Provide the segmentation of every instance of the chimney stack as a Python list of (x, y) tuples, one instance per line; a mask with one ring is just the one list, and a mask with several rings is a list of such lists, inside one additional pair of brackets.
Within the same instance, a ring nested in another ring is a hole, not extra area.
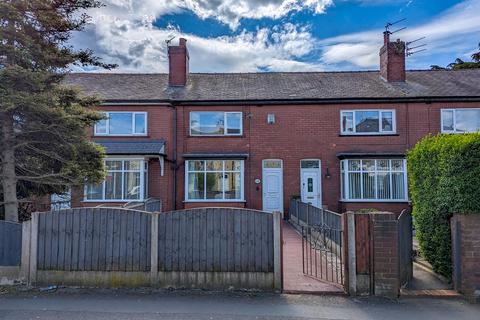
[(179, 46), (168, 46), (169, 66), (169, 86), (186, 86), (189, 70), (189, 55), (186, 43), (188, 41), (183, 38), (179, 38)]
[(390, 42), (390, 32), (385, 30), (384, 35), (384, 44), (380, 51), (380, 73), (382, 78), (389, 82), (405, 82), (406, 80), (405, 59), (406, 61), (406, 44), (399, 39), (395, 42)]

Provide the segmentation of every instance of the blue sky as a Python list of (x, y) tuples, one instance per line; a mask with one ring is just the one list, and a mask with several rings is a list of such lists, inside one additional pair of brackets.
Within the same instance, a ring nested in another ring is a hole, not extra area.
[(116, 72), (167, 72), (166, 40), (174, 36), (187, 38), (190, 52), (192, 72), (246, 72), (269, 71), (317, 71), (378, 69), (378, 51), (382, 42), (382, 31), (386, 23), (406, 18), (399, 26), (408, 28), (394, 35), (408, 42), (424, 35), (428, 50), (408, 58), (406, 66), (410, 69), (427, 69), (431, 64), (446, 65), (458, 57), (468, 60), (480, 41), (480, 0), (307, 0), (104, 0), (105, 7), (89, 12), (92, 17), (91, 24), (73, 39), (73, 46), (90, 48), (107, 61), (119, 63), (119, 67)]

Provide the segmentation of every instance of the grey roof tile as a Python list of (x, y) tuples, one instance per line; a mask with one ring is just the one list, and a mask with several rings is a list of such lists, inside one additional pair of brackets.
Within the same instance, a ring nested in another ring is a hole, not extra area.
[(106, 100), (168, 100), (193, 101), (272, 100), (329, 99), (382, 98), (416, 98), (439, 97), (480, 97), (480, 69), (472, 70), (442, 71), (408, 71), (406, 83), (389, 83), (381, 79), (378, 71), (339, 72), (259, 73), (193, 73), (189, 75), (188, 84), (184, 87), (168, 87), (168, 74), (130, 74), (108, 73), (72, 73), (67, 76), (66, 83), (79, 86), (89, 93), (96, 93)]
[(105, 148), (107, 155), (161, 155), (165, 154), (164, 145), (165, 147), (165, 140), (131, 141), (121, 141), (99, 140), (94, 141), (99, 144)]

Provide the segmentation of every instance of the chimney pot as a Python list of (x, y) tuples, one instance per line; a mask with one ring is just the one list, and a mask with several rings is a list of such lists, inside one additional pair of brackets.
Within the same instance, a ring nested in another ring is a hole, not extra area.
[(169, 68), (169, 86), (185, 86), (187, 82), (189, 70), (189, 56), (188, 49), (186, 44), (187, 40), (184, 38), (179, 38), (179, 46), (168, 46)]

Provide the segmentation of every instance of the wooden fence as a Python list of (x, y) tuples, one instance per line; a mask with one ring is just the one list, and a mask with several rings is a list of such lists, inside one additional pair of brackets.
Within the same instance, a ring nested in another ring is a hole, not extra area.
[(171, 212), (167, 214), (159, 216), (159, 271), (194, 271), (217, 272), (273, 272), (274, 259), (273, 246), (273, 214), (252, 210), (223, 208), (210, 208), (206, 209), (191, 209)]
[(157, 213), (117, 208), (100, 208), (69, 209), (33, 214), (31, 222), (24, 225), (22, 261), (22, 271), (30, 283), (99, 286), (142, 286), (175, 287), (265, 289), (281, 289), (281, 245), (280, 240), (281, 214), (234, 208), (203, 208), (161, 213)]
[(10, 222), (6, 221), (0, 221), (0, 267), (7, 267), (20, 266), (21, 258), (22, 236), (22, 225), (19, 223)]
[(55, 212), (40, 213), (38, 223), (38, 250), (37, 255), (38, 259), (37, 266), (38, 270), (81, 271), (150, 271), (151, 227), (151, 217), (147, 212), (114, 208), (79, 208), (55, 211)]

